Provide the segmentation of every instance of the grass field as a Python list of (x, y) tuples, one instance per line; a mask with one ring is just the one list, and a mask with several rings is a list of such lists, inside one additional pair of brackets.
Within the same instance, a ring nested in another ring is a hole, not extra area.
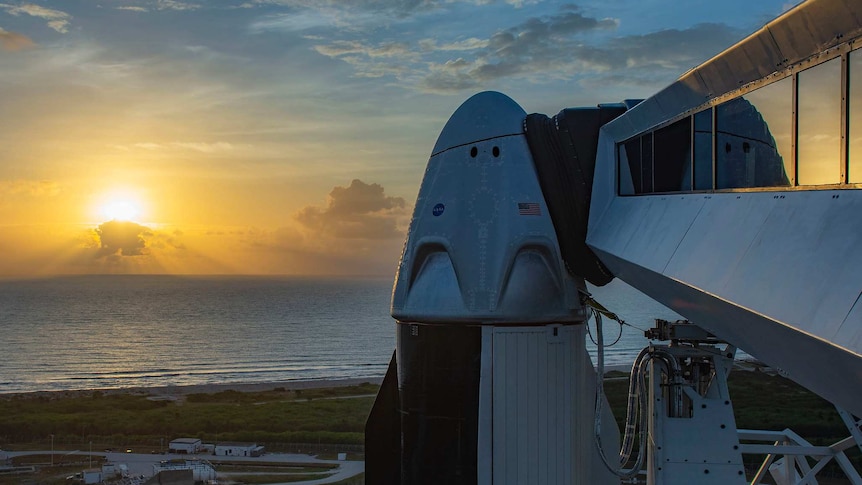
[[(91, 393), (83, 396), (70, 397), (18, 395), (0, 398), (0, 448), (8, 450), (47, 449), (53, 433), (55, 450), (86, 450), (91, 441), (94, 450), (131, 448), (136, 452), (160, 451), (173, 438), (184, 436), (199, 437), (205, 442), (246, 441), (263, 444), (272, 452), (295, 447), (297, 443), (314, 444), (325, 450), (327, 445), (362, 445), (365, 420), (371, 408), (378, 385), (363, 384), (359, 386), (291, 391), (280, 388), (262, 392), (225, 391), (213, 394), (193, 394), (180, 401), (150, 400), (144, 395)], [(830, 444), (848, 435), (847, 431), (834, 408), (826, 401), (784, 378), (760, 372), (736, 371), (731, 374), (729, 382), (738, 428), (782, 430), (789, 427), (815, 444)], [(628, 384), (626, 380), (610, 380), (604, 385), (615, 416), (620, 422), (625, 414), (625, 402)], [(856, 465), (860, 463), (859, 451), (855, 448), (851, 454)], [(360, 454), (352, 454), (351, 459), (362, 458)], [(0, 484), (17, 482), (0, 479)]]
[(373, 402), (377, 385), (365, 384), (357, 386), (297, 391), (277, 390), (247, 393), (228, 391), (211, 394), (191, 394), (183, 401), (151, 400), (142, 395), (126, 394), (105, 395), (96, 391), (87, 396), (61, 398), (48, 396), (31, 397), (26, 395), (0, 398), (0, 449), (47, 449), (53, 433), (55, 449), (85, 449), (92, 440), (94, 450), (111, 449), (132, 449), (137, 452), (163, 451), (171, 439), (182, 436), (194, 436), (211, 443), (221, 441), (240, 441), (264, 443), (362, 444), (365, 420)]

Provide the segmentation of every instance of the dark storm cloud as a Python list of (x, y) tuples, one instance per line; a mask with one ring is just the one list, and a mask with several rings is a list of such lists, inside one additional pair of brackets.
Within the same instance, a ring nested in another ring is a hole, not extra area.
[(384, 239), (404, 236), (397, 228), (397, 217), (405, 207), (404, 198), (385, 195), (383, 186), (375, 183), (367, 184), (355, 178), (348, 187), (335, 186), (329, 194), (329, 201), (327, 207), (308, 206), (300, 210), (294, 217), (304, 227), (322, 236), (350, 239)]
[(99, 225), (95, 231), (100, 243), (100, 256), (110, 255), (131, 256), (137, 256), (147, 254), (147, 238), (152, 237), (154, 233), (147, 227), (134, 222), (113, 220)]

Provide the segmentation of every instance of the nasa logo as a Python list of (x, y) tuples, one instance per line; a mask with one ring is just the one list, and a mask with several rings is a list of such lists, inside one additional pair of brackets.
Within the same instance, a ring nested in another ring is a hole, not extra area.
[(432, 213), (435, 217), (442, 215), (445, 209), (445, 205), (441, 203), (437, 203), (433, 208)]

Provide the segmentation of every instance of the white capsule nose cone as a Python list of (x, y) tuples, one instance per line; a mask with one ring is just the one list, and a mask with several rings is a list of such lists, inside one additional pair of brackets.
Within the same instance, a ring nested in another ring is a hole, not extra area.
[(582, 321), (576, 287), (560, 259), (556, 234), (545, 203), (522, 126), (526, 113), (511, 98), (497, 92), (482, 92), (465, 101), (445, 125), (426, 168), (393, 290), (391, 315), (401, 322), (446, 323), (516, 323), (539, 324)]
[(433, 149), (432, 156), (449, 149), (482, 140), (503, 136), (523, 133), (522, 123), (527, 113), (513, 100), (500, 92), (486, 91), (474, 95), (462, 104), (451, 117), (443, 129)]

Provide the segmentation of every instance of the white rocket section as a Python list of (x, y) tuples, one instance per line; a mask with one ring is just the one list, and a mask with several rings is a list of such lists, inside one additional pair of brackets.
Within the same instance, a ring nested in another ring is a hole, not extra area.
[[(567, 326), (552, 325), (523, 327), (483, 327), (483, 363), (480, 388), (480, 411), (479, 444), (491, 442), (491, 449), (479, 458), (479, 485), (618, 484), (620, 479), (605, 468), (598, 455), (594, 438), (595, 373), (584, 345), (585, 329), (583, 325)], [(603, 407), (602, 441), (608, 449), (607, 453), (615, 457), (619, 447), (619, 434), (606, 401)]]
[(583, 321), (583, 312), (579, 304), (576, 285), (565, 269), (561, 259), (554, 229), (542, 194), (522, 127), (526, 112), (509, 98), (497, 92), (482, 92), (468, 99), (450, 118), (440, 135), (425, 172), (396, 278), (391, 307), (392, 316), (402, 322), (444, 323), (449, 322), (511, 323), (518, 322), (544, 323)]

